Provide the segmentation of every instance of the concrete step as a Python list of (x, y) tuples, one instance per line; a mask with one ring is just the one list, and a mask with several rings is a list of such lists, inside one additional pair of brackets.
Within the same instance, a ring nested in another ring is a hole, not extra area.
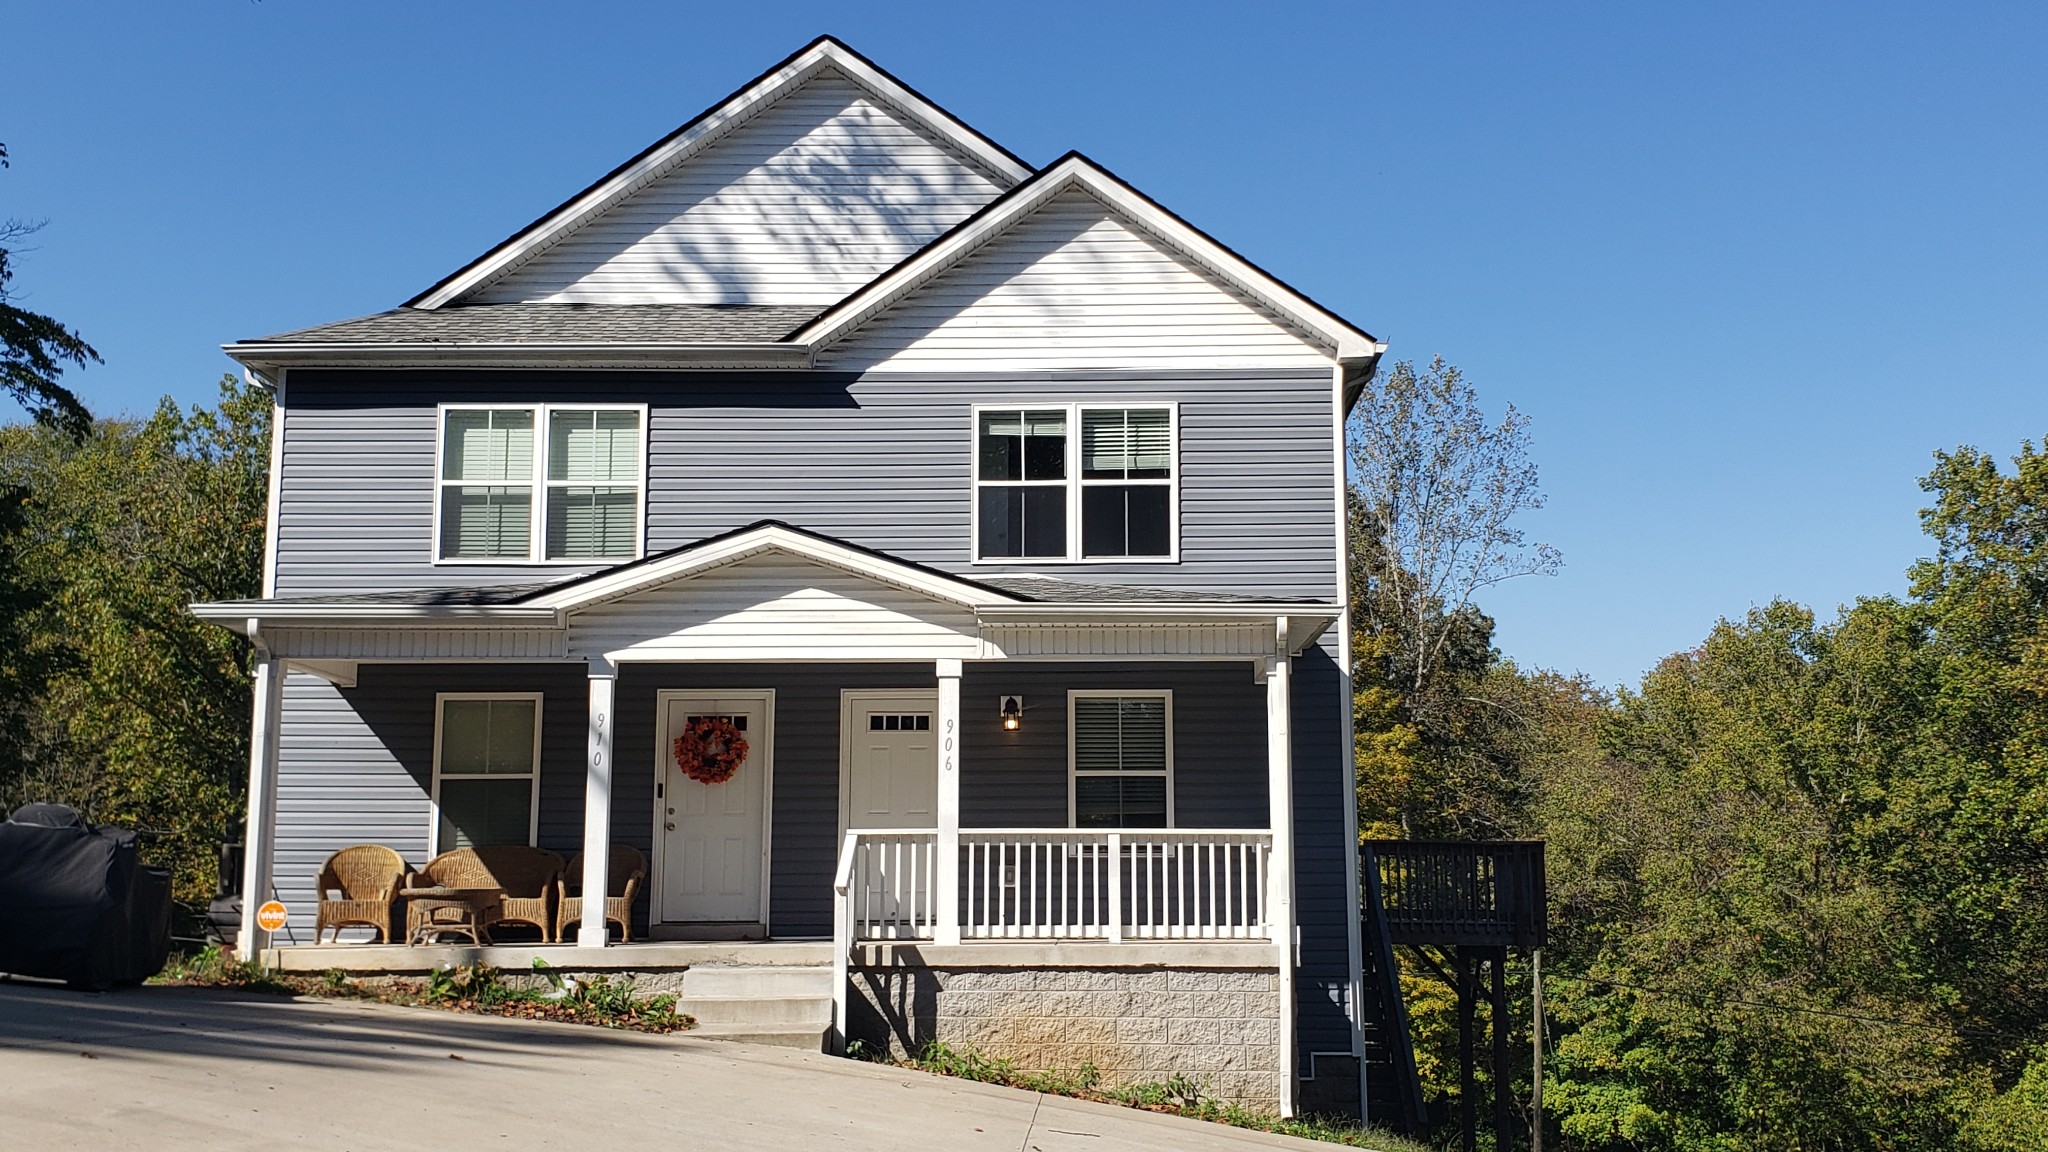
[(700, 965), (691, 967), (683, 973), (682, 992), (683, 997), (766, 998), (798, 997), (802, 998), (829, 997), (831, 993), (832, 968), (828, 966), (776, 966)]
[(689, 1036), (740, 1043), (801, 1049), (814, 1052), (823, 1051), (828, 1028), (822, 1025), (814, 1027), (793, 1025), (781, 1028), (734, 1024), (702, 1024), (688, 1032)]
[(823, 1027), (831, 1021), (833, 1009), (830, 997), (701, 997), (684, 995), (677, 1003), (676, 1010), (693, 1016), (703, 1025), (739, 1025), (777, 1029), (798, 1025)]

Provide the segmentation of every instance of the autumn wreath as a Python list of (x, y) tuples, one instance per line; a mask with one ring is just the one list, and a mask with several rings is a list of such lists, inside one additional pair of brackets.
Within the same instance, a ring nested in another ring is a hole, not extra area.
[(707, 784), (719, 784), (728, 781), (744, 761), (748, 752), (748, 744), (744, 735), (730, 720), (715, 716), (700, 716), (689, 721), (673, 742), (673, 754), (677, 767), (692, 779)]

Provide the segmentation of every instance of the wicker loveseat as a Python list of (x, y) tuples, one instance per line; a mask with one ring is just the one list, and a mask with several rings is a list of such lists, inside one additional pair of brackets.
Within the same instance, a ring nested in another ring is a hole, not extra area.
[(359, 845), (343, 849), (329, 857), (317, 875), (316, 945), (331, 928), (337, 941), (342, 926), (363, 926), (375, 929), (379, 943), (390, 943), (398, 891), (408, 873), (408, 866), (395, 850), (379, 845)]
[[(620, 924), (623, 942), (631, 942), (631, 910), (639, 888), (646, 876), (646, 859), (641, 851), (628, 845), (615, 845), (610, 849), (607, 888), (604, 910), (606, 922)], [(583, 912), (581, 895), (584, 856), (579, 852), (573, 857), (558, 883), (556, 942), (562, 942), (578, 928)]]
[(557, 881), (565, 865), (557, 853), (521, 845), (499, 845), (451, 850), (436, 857), (411, 879), (411, 886), (462, 889), (498, 889), (503, 897), (479, 911), (477, 927), (487, 932), (493, 923), (518, 922), (538, 928), (544, 941), (552, 937), (553, 925), (550, 907)]

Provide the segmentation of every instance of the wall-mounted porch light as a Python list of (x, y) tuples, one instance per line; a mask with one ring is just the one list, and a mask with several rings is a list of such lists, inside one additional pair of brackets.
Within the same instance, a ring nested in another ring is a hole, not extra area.
[(1005, 695), (1000, 697), (1000, 712), (1002, 728), (1007, 731), (1013, 731), (1019, 729), (1021, 725), (1022, 701), (1020, 696)]

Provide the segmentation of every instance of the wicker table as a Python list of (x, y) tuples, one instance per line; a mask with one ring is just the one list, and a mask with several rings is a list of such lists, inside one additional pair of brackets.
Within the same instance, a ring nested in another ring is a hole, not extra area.
[(418, 945), (446, 932), (466, 934), (474, 944), (483, 945), (492, 911), (503, 898), (503, 890), (498, 888), (469, 888), (423, 887), (398, 890), (397, 896), (408, 903), (406, 938), (408, 945)]

